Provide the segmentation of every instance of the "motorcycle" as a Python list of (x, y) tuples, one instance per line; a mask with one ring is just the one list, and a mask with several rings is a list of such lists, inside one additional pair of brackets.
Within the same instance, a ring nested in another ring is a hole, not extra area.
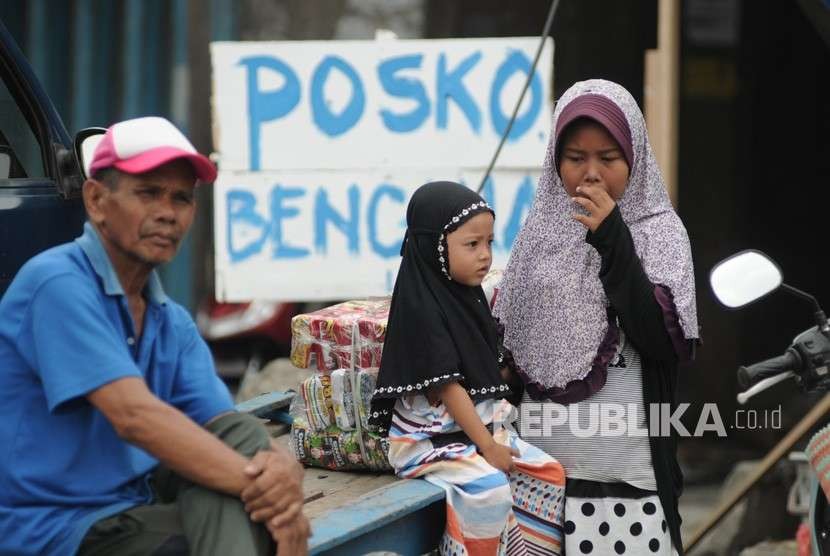
[[(739, 385), (744, 391), (738, 394), (737, 399), (740, 404), (744, 404), (759, 393), (786, 380), (794, 379), (804, 393), (823, 392), (830, 389), (830, 323), (815, 297), (783, 282), (783, 275), (777, 264), (762, 252), (747, 249), (716, 264), (710, 274), (710, 285), (717, 300), (728, 309), (738, 309), (759, 301), (775, 291), (784, 291), (812, 304), (815, 325), (797, 335), (790, 346), (780, 355), (763, 361), (739, 368), (737, 374)], [(830, 510), (827, 505), (830, 494), (830, 425), (815, 434), (807, 445), (806, 454), (792, 453), (789, 459), (809, 462), (812, 471), (803, 475), (809, 486), (809, 503), (798, 504), (798, 481), (791, 493), (790, 506), (807, 506), (811, 553), (815, 556), (830, 555)], [(688, 553), (763, 476), (770, 469), (792, 449), (794, 445), (819, 423), (824, 421), (830, 409), (830, 394), (826, 394), (772, 450), (758, 465), (756, 469), (733, 494), (718, 507), (704, 524), (692, 536), (685, 549)]]

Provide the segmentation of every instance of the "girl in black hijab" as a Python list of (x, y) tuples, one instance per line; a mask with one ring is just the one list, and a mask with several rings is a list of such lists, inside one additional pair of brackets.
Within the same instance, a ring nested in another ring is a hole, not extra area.
[(389, 433), (389, 460), (400, 477), (421, 477), (443, 487), (447, 493), (447, 526), (440, 548), (441, 554), (497, 554), (500, 550), (532, 549), (542, 553), (559, 554), (565, 473), (557, 461), (520, 439), (511, 425), (517, 416), (515, 408), (504, 398), (512, 393), (499, 368), (499, 335), (481, 285), (492, 261), (494, 212), (480, 196), (461, 184), (435, 181), (421, 187), (414, 193), (407, 210), (407, 230), (402, 249), (402, 260), (394, 290), (382, 360), (372, 404), (370, 423)]

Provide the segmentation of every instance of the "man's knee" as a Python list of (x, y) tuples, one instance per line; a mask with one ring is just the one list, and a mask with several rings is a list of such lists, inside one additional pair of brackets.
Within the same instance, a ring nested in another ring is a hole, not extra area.
[(265, 427), (259, 419), (251, 415), (242, 413), (231, 413), (219, 417), (207, 424), (205, 428), (242, 455), (250, 457), (260, 451), (269, 449), (271, 439)]
[(152, 553), (152, 556), (189, 556), (191, 552), (189, 546), (187, 539), (184, 535), (176, 535), (170, 537)]

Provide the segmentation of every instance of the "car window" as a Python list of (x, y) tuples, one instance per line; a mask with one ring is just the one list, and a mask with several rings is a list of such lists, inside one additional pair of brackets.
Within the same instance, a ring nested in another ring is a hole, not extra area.
[[(46, 176), (42, 154), (42, 149), (36, 134), (30, 125), (23, 110), (9, 88), (9, 78), (4, 72), (0, 81), (0, 183), (5, 180), (19, 178), (38, 178)], [(4, 69), (1, 64), (0, 69)]]

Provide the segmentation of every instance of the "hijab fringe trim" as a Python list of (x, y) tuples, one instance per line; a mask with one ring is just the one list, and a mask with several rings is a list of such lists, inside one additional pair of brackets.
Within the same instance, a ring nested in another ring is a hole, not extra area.
[(535, 381), (515, 363), (515, 370), (524, 383), (529, 396), (535, 401), (548, 401), (566, 405), (584, 400), (599, 390), (606, 384), (608, 368), (612, 360), (617, 353), (620, 342), (620, 330), (614, 323), (609, 323), (609, 327), (603, 340), (598, 349), (590, 371), (581, 379), (571, 381), (563, 388), (555, 387), (546, 387), (539, 382)]

